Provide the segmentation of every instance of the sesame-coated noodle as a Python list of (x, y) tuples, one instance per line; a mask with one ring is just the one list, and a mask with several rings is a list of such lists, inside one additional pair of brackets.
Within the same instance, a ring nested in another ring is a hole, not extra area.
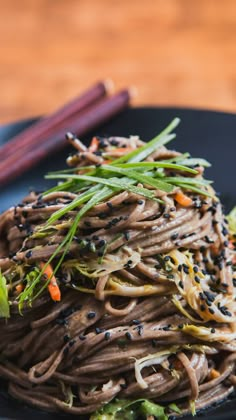
[(94, 137), (88, 147), (70, 133), (66, 136), (71, 143), (77, 145), (76, 152), (66, 160), (70, 168), (47, 176), (60, 181), (55, 187), (43, 193), (31, 192), (23, 201), (0, 215), (0, 376), (7, 381), (9, 393), (17, 399), (46, 411), (64, 412), (74, 415), (84, 415), (92, 420), (109, 419), (167, 418), (171, 415), (178, 416), (204, 408), (221, 401), (234, 391), (236, 384), (236, 352), (235, 255), (236, 216), (234, 210), (228, 218), (223, 215), (222, 205), (209, 181), (204, 178), (204, 170), (209, 162), (166, 148), (166, 144), (175, 137), (171, 132), (179, 122), (176, 118), (162, 133), (146, 144), (136, 136), (124, 137)]

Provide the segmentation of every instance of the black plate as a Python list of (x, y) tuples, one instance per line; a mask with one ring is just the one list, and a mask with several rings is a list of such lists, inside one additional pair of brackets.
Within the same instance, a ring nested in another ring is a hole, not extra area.
[[(207, 176), (215, 180), (215, 189), (222, 193), (222, 199), (228, 211), (236, 202), (235, 176), (234, 172), (236, 156), (236, 115), (209, 111), (169, 108), (134, 108), (124, 112), (107, 124), (97, 130), (95, 134), (123, 135), (138, 134), (145, 140), (149, 140), (159, 132), (176, 116), (180, 117), (182, 121), (181, 125), (177, 128), (177, 139), (173, 141), (172, 146), (178, 150), (185, 152), (190, 152), (193, 156), (204, 157), (211, 161), (213, 166), (207, 170)], [(5, 188), (1, 188), (0, 195), (0, 211), (18, 203), (23, 196), (32, 188), (40, 190), (50, 187), (50, 182), (43, 179), (43, 175), (48, 171), (65, 168), (65, 158), (70, 150), (69, 146), (64, 152), (57, 153), (52, 157), (45, 160), (32, 170)], [(39, 420), (50, 420), (74, 418), (70, 416), (46, 413), (27, 407), (3, 394), (0, 394), (0, 418), (10, 419)], [(231, 399), (220, 406), (207, 411), (204, 417), (210, 420), (218, 420), (223, 419), (228, 420), (236, 418), (236, 399)], [(34, 122), (35, 118), (0, 127), (0, 145), (17, 133)], [(186, 420), (192, 418), (188, 416)]]

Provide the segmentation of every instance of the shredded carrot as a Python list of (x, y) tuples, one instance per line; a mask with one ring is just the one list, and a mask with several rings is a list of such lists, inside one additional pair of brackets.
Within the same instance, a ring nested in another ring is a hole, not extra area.
[(174, 195), (174, 199), (182, 206), (184, 207), (188, 207), (192, 205), (193, 203), (192, 199), (183, 193), (183, 192), (180, 191), (178, 192)]
[(215, 379), (219, 377), (220, 376), (220, 372), (213, 368), (212, 367), (210, 374), (210, 379)]
[(98, 141), (97, 137), (93, 137), (89, 147), (89, 151), (93, 153), (98, 150), (99, 144), (99, 139)]
[(48, 285), (48, 290), (53, 301), (60, 301), (61, 299), (61, 293), (55, 277), (53, 273), (53, 270), (51, 265), (49, 263), (45, 268), (45, 263), (41, 262), (40, 263), (40, 267), (43, 273), (50, 281)]
[(18, 283), (20, 284), (16, 285), (15, 289), (16, 288), (17, 295), (18, 294), (20, 294), (22, 292), (24, 288), (22, 283)]
[(123, 148), (117, 148), (109, 152), (108, 150), (105, 154), (105, 155), (109, 155), (110, 152), (110, 155), (118, 157), (123, 156), (123, 155), (133, 151), (134, 149), (131, 147), (127, 147)]

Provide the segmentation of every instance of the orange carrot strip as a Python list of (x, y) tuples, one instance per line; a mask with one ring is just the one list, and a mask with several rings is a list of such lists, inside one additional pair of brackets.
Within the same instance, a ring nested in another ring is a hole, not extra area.
[(18, 283), (20, 284), (16, 285), (15, 289), (16, 288), (17, 295), (18, 294), (20, 294), (22, 292), (24, 288), (22, 283)]
[(50, 281), (48, 285), (48, 290), (53, 301), (60, 301), (61, 299), (61, 293), (55, 277), (53, 273), (53, 270), (51, 265), (49, 264), (46, 266), (45, 267), (46, 264), (42, 262), (40, 262), (40, 267), (44, 275), (46, 275), (47, 279), (50, 279)]
[(219, 377), (220, 376), (220, 372), (213, 368), (212, 368), (210, 373), (210, 377), (211, 379), (215, 379)]
[(89, 147), (89, 151), (93, 153), (98, 150), (99, 144), (99, 139), (98, 141), (97, 137), (93, 137)]
[(188, 207), (192, 205), (193, 203), (192, 199), (183, 193), (183, 192), (180, 191), (178, 192), (174, 195), (174, 199), (181, 205), (184, 207)]

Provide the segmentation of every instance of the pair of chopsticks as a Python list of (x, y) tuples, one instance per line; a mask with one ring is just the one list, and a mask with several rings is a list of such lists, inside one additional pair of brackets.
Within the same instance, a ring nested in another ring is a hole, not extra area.
[(50, 115), (43, 118), (13, 138), (6, 144), (0, 148), (0, 187), (5, 185), (37, 164), (48, 155), (65, 147), (69, 143), (64, 134), (69, 131), (78, 136), (82, 136), (94, 129), (122, 111), (129, 105), (132, 94), (132, 89), (125, 89), (117, 93), (112, 96), (108, 96), (111, 86), (111, 81), (103, 81), (97, 83), (79, 96), (68, 103)]

